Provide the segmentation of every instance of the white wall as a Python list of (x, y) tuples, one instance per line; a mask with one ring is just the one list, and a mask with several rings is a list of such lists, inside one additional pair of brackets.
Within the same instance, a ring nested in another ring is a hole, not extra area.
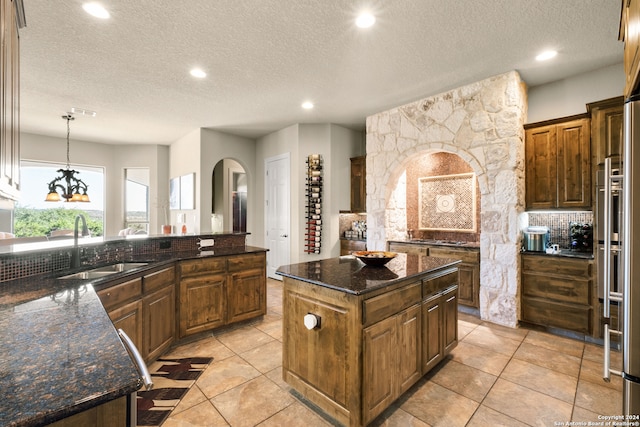
[[(167, 180), (163, 173), (168, 169), (168, 150), (166, 146), (150, 145), (114, 145), (75, 140), (70, 139), (70, 160), (73, 165), (91, 166), (104, 168), (105, 187), (104, 191), (105, 197), (105, 228), (104, 232), (106, 236), (115, 236), (124, 225), (124, 168), (131, 167), (146, 167), (150, 169), (151, 189), (151, 233), (154, 234), (158, 228), (158, 211), (153, 209), (155, 195), (164, 193), (168, 194)], [(25, 133), (21, 133), (21, 159), (27, 160), (62, 163), (66, 164), (66, 139)], [(43, 182), (43, 195), (46, 189)]]
[[(286, 153), (290, 153), (291, 165), (291, 244), (291, 263), (316, 260), (339, 255), (339, 233), (338, 212), (342, 209), (348, 209), (350, 205), (350, 158), (363, 154), (363, 134), (332, 124), (296, 124), (258, 139), (256, 146), (256, 164), (258, 171), (258, 176), (263, 177), (265, 159)], [(305, 210), (305, 189), (306, 157), (311, 154), (321, 154), (323, 158), (323, 201), (322, 214), (323, 222), (321, 255), (304, 254)], [(256, 213), (262, 222), (260, 236), (256, 235), (256, 244), (264, 247), (264, 185), (258, 185), (258, 196)]]
[(543, 85), (528, 88), (528, 114), (525, 123), (532, 123), (579, 114), (586, 112), (586, 104), (622, 95), (624, 87), (625, 79), (623, 63), (617, 64)]
[[(256, 236), (261, 227), (262, 216), (257, 215), (255, 206), (258, 194), (256, 187), (256, 182), (263, 182), (256, 179), (256, 140), (237, 136), (209, 129), (200, 129), (200, 154), (199, 161), (200, 177), (195, 177), (198, 183), (197, 192), (199, 203), (199, 223), (196, 228), (202, 232), (211, 232), (212, 194), (211, 180), (214, 168), (219, 161), (226, 158), (234, 160), (240, 164), (247, 174), (248, 187), (247, 192), (247, 231), (252, 234), (247, 236), (247, 244), (256, 245)], [(193, 152), (190, 156), (193, 162)], [(174, 160), (173, 155), (171, 159), (173, 165)]]

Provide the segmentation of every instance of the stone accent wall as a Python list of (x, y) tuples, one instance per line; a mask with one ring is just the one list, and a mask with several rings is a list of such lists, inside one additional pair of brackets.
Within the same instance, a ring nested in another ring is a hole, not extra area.
[(367, 155), (367, 204), (368, 250), (385, 250), (387, 240), (406, 238), (406, 166), (413, 154), (429, 152), (446, 152), (455, 153), (467, 162), (476, 174), (481, 194), (481, 225), (480, 244), (481, 266), (480, 289), (480, 314), (482, 319), (515, 328), (519, 317), (520, 263), (519, 253), (521, 244), (519, 216), (524, 210), (524, 123), (526, 116), (526, 89), (517, 72), (513, 71), (444, 93), (367, 117), (366, 151)]

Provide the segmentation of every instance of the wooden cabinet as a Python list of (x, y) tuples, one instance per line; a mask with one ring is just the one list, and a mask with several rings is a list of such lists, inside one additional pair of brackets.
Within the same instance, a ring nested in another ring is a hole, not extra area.
[(180, 279), (179, 304), (179, 337), (183, 337), (196, 333), (266, 314), (266, 263), (265, 252), (224, 257), (206, 258), (183, 261), (179, 263)]
[(414, 384), (422, 375), (422, 368), (420, 358), (420, 349), (418, 345), (421, 341), (421, 322), (420, 305), (416, 304), (394, 316), (390, 317), (363, 330), (364, 358), (363, 362), (364, 376), (363, 390), (364, 400), (364, 422), (368, 423), (381, 413), (394, 401)]
[(591, 115), (591, 138), (593, 153), (593, 163), (596, 165), (603, 165), (606, 157), (618, 158), (622, 155), (623, 143), (623, 119), (624, 101), (622, 96), (587, 104), (587, 110)]
[(366, 251), (366, 241), (360, 240), (340, 239), (340, 256), (348, 255), (355, 251)]
[(560, 257), (552, 257), (541, 255), (526, 255), (522, 254), (522, 290), (521, 317), (523, 321), (550, 327), (555, 327), (582, 333), (592, 334), (593, 330), (592, 310), (593, 274), (592, 270), (593, 264), (591, 260)]
[(559, 208), (582, 209), (591, 209), (591, 190), (590, 120), (588, 116), (582, 115), (547, 122), (525, 125), (526, 190), (526, 209), (550, 209)]
[(366, 156), (361, 156), (359, 157), (351, 158), (351, 212), (366, 212)]
[(19, 111), (20, 107), (19, 98), (20, 89), (19, 44), (18, 28), (24, 25), (24, 12), (21, 0), (0, 0), (0, 35), (1, 39), (0, 48), (0, 129), (0, 197), (15, 200), (19, 197), (20, 187), (20, 130)]
[(171, 267), (145, 273), (141, 273), (140, 277), (131, 278), (123, 282), (117, 283), (100, 290), (97, 293), (115, 327), (123, 329), (140, 351), (143, 358), (148, 362), (154, 360), (166, 350), (173, 342), (175, 338), (175, 269), (173, 265)]
[(143, 277), (143, 289), (148, 278), (154, 286), (149, 286), (142, 301), (143, 309), (143, 340), (142, 355), (145, 360), (154, 360), (162, 354), (173, 342), (175, 338), (175, 269), (173, 267), (159, 271), (150, 276)]
[[(283, 310), (283, 378), (307, 399), (317, 405), (330, 416), (343, 425), (357, 426), (369, 424), (457, 345), (457, 269), (449, 266), (367, 294), (351, 294), (288, 277), (284, 277)], [(436, 363), (423, 364), (424, 348), (431, 352), (433, 342), (438, 343), (433, 347), (440, 355)], [(307, 314), (313, 314), (320, 322), (309, 331), (302, 322)], [(430, 310), (423, 301), (438, 301), (438, 308)]]
[(622, 0), (622, 8), (620, 29), (619, 34), (620, 40), (624, 41), (624, 69), (626, 77), (624, 92), (624, 96), (628, 97), (637, 92), (638, 84), (638, 78), (640, 59), (640, 32), (636, 29), (640, 28), (640, 0)]
[(460, 259), (462, 262), (458, 264), (459, 276), (457, 281), (458, 287), (458, 303), (468, 306), (479, 308), (480, 268), (480, 256), (479, 249), (473, 248), (463, 248), (450, 246), (432, 245), (421, 243), (400, 242), (390, 241), (387, 246), (389, 251), (432, 256), (442, 258), (447, 258)]
[(127, 402), (127, 397), (125, 396), (97, 406), (89, 409), (48, 425), (50, 427), (122, 427), (129, 426), (129, 420)]
[(460, 249), (452, 247), (430, 247), (427, 255), (436, 257), (460, 259), (462, 263), (458, 265), (459, 274), (458, 285), (458, 291), (459, 303), (469, 306), (479, 308), (480, 266), (479, 251), (475, 250)]
[(431, 289), (447, 286), (445, 290), (439, 293), (432, 294), (422, 302), (422, 368), (423, 372), (429, 371), (457, 346), (457, 318), (458, 288), (457, 283), (458, 277), (456, 273), (447, 273), (447, 274), (435, 277), (425, 281), (423, 285), (425, 295)]

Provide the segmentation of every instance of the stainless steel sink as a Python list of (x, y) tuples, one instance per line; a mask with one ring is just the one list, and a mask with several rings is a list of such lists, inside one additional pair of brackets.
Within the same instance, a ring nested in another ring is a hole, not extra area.
[(57, 278), (60, 280), (71, 279), (94, 279), (106, 277), (114, 274), (139, 268), (147, 265), (149, 263), (133, 262), (122, 262), (92, 269), (72, 274)]

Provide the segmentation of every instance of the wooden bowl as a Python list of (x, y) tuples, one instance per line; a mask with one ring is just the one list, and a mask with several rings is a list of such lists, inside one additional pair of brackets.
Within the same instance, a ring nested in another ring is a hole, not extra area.
[(352, 253), (352, 254), (365, 264), (369, 266), (382, 266), (389, 262), (392, 258), (396, 257), (397, 253), (393, 252), (381, 251), (356, 251)]

